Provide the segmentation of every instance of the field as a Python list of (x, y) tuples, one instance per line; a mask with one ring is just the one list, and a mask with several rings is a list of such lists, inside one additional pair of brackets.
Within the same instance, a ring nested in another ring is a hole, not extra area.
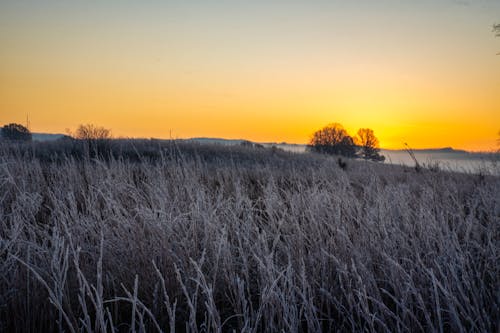
[(340, 168), (337, 158), (308, 154), (293, 154), (274, 149), (136, 141), (119, 141), (89, 147), (85, 141), (19, 145), (2, 144), (0, 151), (0, 332), (86, 332), (99, 331), (180, 332), (293, 332), (366, 331), (437, 332), (450, 331), (495, 332), (499, 330), (500, 293), (500, 177), (426, 170), (349, 160)]

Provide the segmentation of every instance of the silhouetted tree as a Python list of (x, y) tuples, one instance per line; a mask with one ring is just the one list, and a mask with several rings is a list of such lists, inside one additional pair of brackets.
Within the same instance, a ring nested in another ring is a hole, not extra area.
[(356, 139), (359, 150), (359, 157), (367, 160), (380, 161), (384, 161), (385, 157), (380, 154), (379, 142), (375, 135), (373, 130), (368, 128), (362, 128), (358, 130)]
[(348, 135), (348, 134), (341, 124), (333, 123), (315, 132), (308, 146), (310, 151), (328, 154), (340, 155), (348, 157), (355, 157), (356, 151), (354, 141), (352, 137)]
[(28, 128), (25, 127), (19, 124), (13, 123), (6, 125), (2, 127), (1, 134), (2, 138), (7, 140), (26, 141), (31, 141), (32, 139), (32, 135)]
[(111, 130), (104, 128), (105, 127), (96, 126), (92, 124), (87, 124), (85, 125), (80, 125), (77, 129), (75, 133), (75, 138), (83, 140), (100, 140), (111, 139), (112, 135), (111, 134)]
[(111, 146), (110, 145), (110, 140), (112, 137), (111, 130), (107, 129), (103, 127), (90, 124), (80, 125), (76, 130), (74, 137), (75, 138), (84, 142), (84, 150), (83, 152), (85, 157), (93, 157), (106, 155), (110, 153)]

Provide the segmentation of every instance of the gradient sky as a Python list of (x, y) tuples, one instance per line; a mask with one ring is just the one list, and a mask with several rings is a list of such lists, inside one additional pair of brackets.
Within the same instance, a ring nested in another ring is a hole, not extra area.
[(451, 146), (471, 150), (489, 150), (495, 148), (500, 126), (500, 55), (500, 40), (491, 32), (494, 22), (500, 23), (500, 0), (355, 1), (327, 0), (292, 1), (278, 0), (174, 1), (146, 0), (84, 1), (0, 0), (0, 124), (15, 122), (24, 123), (28, 113), (32, 131), (62, 133), (83, 123), (92, 123), (111, 128), (115, 136), (168, 138), (205, 137), (243, 138), (263, 142), (267, 141), (306, 143), (314, 131), (331, 122), (341, 122), (352, 135), (361, 127), (371, 127), (385, 148), (401, 148), (405, 141), (415, 148)]

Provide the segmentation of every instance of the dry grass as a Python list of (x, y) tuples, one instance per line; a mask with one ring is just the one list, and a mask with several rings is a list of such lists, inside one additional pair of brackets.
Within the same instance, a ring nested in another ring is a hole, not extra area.
[(41, 146), (24, 149), (2, 146), (0, 152), (0, 331), (18, 332), (167, 331), (211, 332), (234, 331), (253, 332), (346, 331), (483, 331), (495, 332), (499, 329), (500, 277), (500, 178), (431, 171), (416, 173), (411, 169), (349, 160), (346, 170), (339, 169), (336, 160), (309, 154), (295, 155), (269, 150), (183, 145), (162, 147), (154, 158), (74, 158), (70, 154), (49, 160), (40, 157)]

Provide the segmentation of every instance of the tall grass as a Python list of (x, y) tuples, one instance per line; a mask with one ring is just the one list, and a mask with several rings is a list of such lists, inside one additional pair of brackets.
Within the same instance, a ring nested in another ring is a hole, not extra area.
[(0, 331), (11, 332), (175, 331), (202, 332), (396, 331), (427, 332), (497, 331), (499, 327), (500, 295), (500, 177), (442, 172), (416, 172), (409, 168), (350, 161), (344, 171), (338, 165), (336, 159), (307, 154), (295, 155), (277, 151), (242, 148), (167, 144), (152, 150), (153, 155), (128, 147), (137, 154), (116, 154), (85, 156), (49, 146), (0, 147)]

